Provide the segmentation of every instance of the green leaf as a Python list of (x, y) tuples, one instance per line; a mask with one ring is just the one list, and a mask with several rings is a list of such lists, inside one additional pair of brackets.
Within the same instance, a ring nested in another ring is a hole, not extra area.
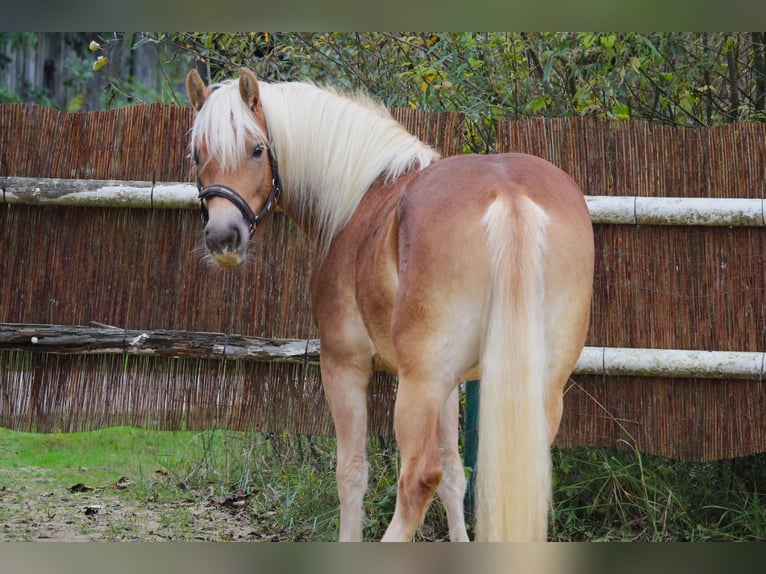
[(546, 63), (543, 74), (543, 82), (548, 83), (550, 80), (550, 76), (552, 69), (554, 61), (554, 56), (552, 55)]
[(612, 109), (612, 113), (615, 118), (621, 120), (630, 120), (630, 113), (628, 105), (620, 102), (616, 102)]
[(614, 47), (616, 40), (616, 34), (610, 34), (607, 36), (601, 36), (600, 39), (601, 44), (608, 50), (611, 51)]
[(529, 104), (528, 109), (531, 114), (536, 114), (547, 106), (548, 102), (546, 96), (538, 96)]

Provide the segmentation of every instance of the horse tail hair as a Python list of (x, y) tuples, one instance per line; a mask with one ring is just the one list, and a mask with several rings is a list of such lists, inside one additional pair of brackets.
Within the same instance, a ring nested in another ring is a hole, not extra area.
[(491, 204), (482, 220), (486, 230), (491, 267), (488, 311), (481, 351), (481, 377), (479, 411), (479, 439), (476, 474), (476, 539), (490, 541), (518, 541), (545, 540), (551, 495), (551, 460), (546, 411), (546, 340), (544, 316), (544, 257), (549, 217), (541, 207), (524, 195), (514, 197), (500, 196)]

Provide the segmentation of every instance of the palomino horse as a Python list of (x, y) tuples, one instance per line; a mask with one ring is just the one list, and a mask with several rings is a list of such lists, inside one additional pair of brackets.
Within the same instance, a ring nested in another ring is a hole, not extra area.
[(252, 72), (242, 68), (239, 78), (208, 88), (194, 70), (187, 77), (187, 92), (196, 113), (191, 139), (206, 224), (203, 237), (212, 259), (225, 268), (244, 262), (255, 226), (278, 204), (316, 244), (318, 257), (310, 284), (311, 306), (321, 339), (321, 376), (337, 435), (337, 482), (341, 509), (340, 540), (362, 540), (362, 502), (367, 486), (366, 435), (367, 385), (374, 368), (398, 374), (394, 426), (402, 461), (395, 512), (382, 540), (411, 541), (435, 492), (446, 506), (451, 540), (468, 540), (461, 510), (466, 481), (457, 449), (458, 383), (481, 377), (479, 444), (476, 478), (476, 538), (482, 540), (545, 540), (551, 489), (550, 444), (560, 427), (563, 388), (583, 348), (588, 324), (594, 261), (592, 226), (582, 192), (567, 174), (541, 158), (520, 154), (440, 158), (436, 152), (405, 130), (385, 109), (364, 98), (345, 96), (304, 83), (260, 84)]

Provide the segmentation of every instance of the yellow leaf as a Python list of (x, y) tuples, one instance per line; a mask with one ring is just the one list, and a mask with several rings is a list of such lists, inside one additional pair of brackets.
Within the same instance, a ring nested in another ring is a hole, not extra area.
[(99, 70), (107, 64), (108, 64), (109, 60), (106, 56), (99, 56), (93, 64), (93, 71), (97, 71)]

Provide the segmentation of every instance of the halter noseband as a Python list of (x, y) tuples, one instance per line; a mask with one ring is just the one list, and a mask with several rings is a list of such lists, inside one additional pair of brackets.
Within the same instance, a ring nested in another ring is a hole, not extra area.
[(197, 176), (198, 197), (200, 201), (200, 210), (205, 225), (209, 220), (209, 213), (205, 201), (210, 197), (221, 197), (226, 199), (238, 208), (249, 227), (249, 238), (253, 235), (257, 227), (269, 214), (275, 205), (281, 193), (281, 182), (279, 177), (277, 160), (272, 151), (272, 146), (267, 147), (272, 175), (272, 188), (261, 211), (256, 215), (243, 197), (231, 187), (215, 183), (203, 188)]

